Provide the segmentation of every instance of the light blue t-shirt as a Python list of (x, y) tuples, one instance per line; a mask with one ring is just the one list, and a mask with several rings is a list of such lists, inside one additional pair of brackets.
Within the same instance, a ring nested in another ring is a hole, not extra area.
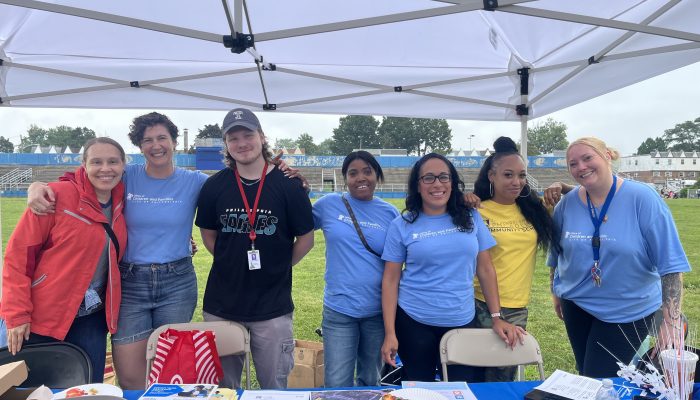
[(612, 323), (626, 323), (638, 320), (658, 310), (661, 305), (661, 276), (671, 273), (689, 271), (690, 267), (678, 235), (670, 210), (657, 193), (646, 185), (626, 179), (615, 194), (607, 212), (607, 219), (600, 227), (600, 252), (601, 286), (597, 288), (593, 282), (591, 272), (594, 257), (591, 242), (594, 229), (586, 203), (579, 199), (579, 186), (566, 195), (557, 206), (554, 213), (555, 228), (560, 234), (561, 254), (551, 247), (547, 263), (550, 267), (556, 267), (553, 290), (557, 296), (574, 302), (585, 311), (602, 321)]
[[(384, 267), (383, 260), (368, 251), (362, 243), (340, 195), (335, 193), (326, 195), (314, 203), (313, 210), (315, 229), (322, 229), (325, 237), (326, 245), (326, 262), (324, 304), (335, 311), (356, 318), (370, 317), (381, 313), (381, 283)], [(380, 255), (383, 251), (386, 234), (391, 221), (399, 214), (394, 206), (378, 198), (367, 201), (358, 200), (347, 194), (344, 194), (350, 205), (365, 238), (372, 249)]]
[(200, 172), (177, 168), (172, 175), (164, 179), (152, 178), (146, 174), (145, 165), (127, 165), (124, 177), (124, 182), (126, 187), (124, 212), (128, 235), (127, 247), (122, 262), (141, 264), (173, 262), (190, 255), (190, 240), (194, 215), (200, 190), (208, 176)]
[(388, 231), (382, 259), (392, 262), (405, 263), (399, 286), (398, 305), (413, 319), (421, 323), (434, 326), (453, 327), (464, 325), (471, 321), (475, 316), (473, 280), (476, 270), (476, 260), (478, 253), (495, 246), (496, 242), (485, 225), (479, 213), (472, 210), (473, 228), (472, 232), (461, 232), (453, 223), (449, 214), (431, 216), (421, 213), (413, 223), (407, 222), (400, 216), (393, 220)]

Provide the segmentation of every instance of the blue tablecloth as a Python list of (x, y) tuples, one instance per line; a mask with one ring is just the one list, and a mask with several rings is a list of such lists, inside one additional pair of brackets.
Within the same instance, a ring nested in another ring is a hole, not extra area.
[[(526, 381), (524, 382), (492, 383), (483, 383), (469, 384), (470, 388), (479, 400), (512, 400), (523, 400), (525, 394), (541, 383), (540, 381)], [(124, 397), (128, 400), (137, 400), (143, 393), (143, 391), (124, 391)], [(694, 390), (693, 400), (700, 400), (700, 383), (695, 383)], [(307, 389), (310, 390), (324, 390), (322, 389)], [(620, 379), (616, 379), (619, 384)], [(368, 389), (378, 389), (376, 387)]]

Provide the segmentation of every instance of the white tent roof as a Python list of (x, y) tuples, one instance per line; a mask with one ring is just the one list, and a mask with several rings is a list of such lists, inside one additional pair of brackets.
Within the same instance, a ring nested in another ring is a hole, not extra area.
[[(62, 1), (0, 0), (0, 99), (2, 106), (51, 107), (208, 109), (226, 110), (239, 106), (281, 112), (359, 114), (489, 120), (519, 120), (538, 117), (700, 60), (700, 0), (603, 0), (569, 1), (545, 0), (355, 0), (351, 1), (301, 0), (272, 2), (260, 0), (178, 0)], [(236, 55), (222, 45), (223, 37), (233, 32), (253, 33), (255, 47)], [(495, 7), (492, 12), (484, 10), (484, 3)], [(527, 68), (528, 76), (518, 75)]]

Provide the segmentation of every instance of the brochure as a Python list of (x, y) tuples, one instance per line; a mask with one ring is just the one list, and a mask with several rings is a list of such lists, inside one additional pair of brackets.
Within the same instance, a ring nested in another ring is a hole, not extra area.
[(209, 399), (213, 397), (218, 386), (211, 384), (167, 384), (155, 383), (148, 388), (140, 398), (140, 400), (162, 400), (171, 399), (184, 400), (184, 398)]
[(408, 381), (402, 381), (402, 388), (420, 388), (434, 391), (440, 394), (449, 400), (478, 400), (469, 388), (466, 382), (430, 382)]

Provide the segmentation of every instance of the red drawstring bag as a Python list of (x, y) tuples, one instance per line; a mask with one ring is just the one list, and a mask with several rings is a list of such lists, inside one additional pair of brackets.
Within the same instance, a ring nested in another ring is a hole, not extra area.
[(214, 331), (179, 331), (172, 328), (160, 333), (157, 344), (156, 353), (149, 376), (149, 385), (154, 383), (187, 384), (201, 383), (206, 384), (218, 384), (223, 375), (222, 368), (216, 347)]

